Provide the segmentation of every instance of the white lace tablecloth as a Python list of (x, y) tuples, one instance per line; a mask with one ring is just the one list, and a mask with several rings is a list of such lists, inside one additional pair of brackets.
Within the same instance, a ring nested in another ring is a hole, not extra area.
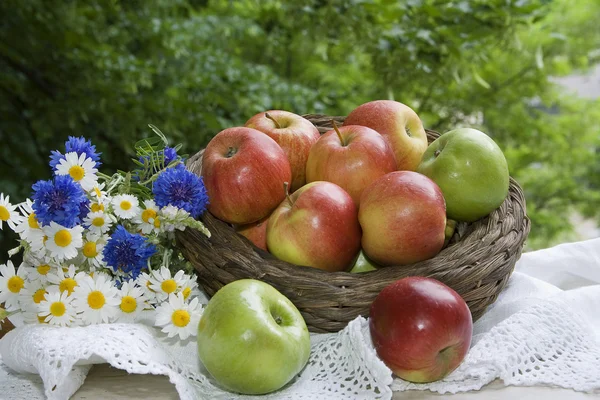
[[(412, 384), (393, 377), (390, 371), (377, 357), (371, 343), (367, 320), (359, 317), (339, 333), (313, 335), (311, 356), (307, 366), (296, 380), (274, 394), (261, 396), (266, 399), (391, 399), (392, 391), (415, 390), (430, 390), (441, 393), (452, 393), (479, 389), (495, 379), (500, 379), (507, 385), (551, 385), (592, 393), (600, 393), (600, 238), (523, 254), (505, 291), (474, 326), (474, 335), (470, 352), (459, 368), (442, 381), (426, 384)], [(105, 362), (130, 373), (167, 375), (182, 399), (238, 399), (255, 397), (235, 395), (221, 389), (208, 375), (198, 359), (195, 338), (184, 342), (170, 340), (157, 330), (141, 325), (113, 324), (74, 328), (53, 328), (41, 325), (20, 327), (8, 333), (0, 342), (0, 393), (15, 399), (30, 399), (39, 393), (41, 380), (48, 399), (67, 399), (82, 385), (91, 365)]]

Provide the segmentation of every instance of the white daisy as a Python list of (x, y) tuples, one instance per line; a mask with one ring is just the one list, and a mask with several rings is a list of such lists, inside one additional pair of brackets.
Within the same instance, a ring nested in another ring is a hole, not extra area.
[(161, 209), (160, 218), (162, 225), (162, 230), (167, 232), (171, 232), (176, 229), (181, 230), (185, 230), (186, 226), (184, 222), (190, 217), (190, 214), (184, 210), (171, 205), (167, 205)]
[(73, 258), (77, 256), (77, 250), (82, 247), (83, 243), (82, 233), (83, 231), (83, 227), (78, 225), (72, 228), (66, 228), (52, 221), (49, 226), (43, 228), (45, 234), (48, 238), (45, 243), (45, 245), (51, 256), (60, 261)]
[(53, 290), (49, 290), (45, 297), (38, 305), (38, 316), (44, 318), (44, 322), (51, 324), (49, 325), (69, 326), (74, 325), (76, 318), (76, 313), (73, 304), (73, 297), (68, 295), (66, 291), (62, 293), (55, 289)]
[(121, 194), (113, 197), (111, 202), (114, 212), (116, 216), (122, 219), (131, 219), (135, 217), (140, 211), (138, 198), (134, 196), (129, 194)]
[[(38, 282), (43, 285), (48, 280), (48, 276), (52, 271), (56, 271), (58, 268), (52, 264), (49, 260), (41, 259), (43, 260), (36, 260), (30, 259), (29, 262), (24, 262), (23, 266), (26, 272), (27, 280), (34, 282)], [(36, 262), (32, 264), (29, 263), (32, 261)]]
[(102, 251), (106, 242), (106, 236), (87, 235), (86, 239), (84, 241), (82, 249), (82, 254), (86, 262), (89, 266), (92, 271), (98, 268), (104, 267)]
[(110, 228), (113, 223), (116, 222), (114, 218), (110, 218), (113, 216), (102, 211), (92, 211), (85, 217), (83, 222), (88, 228), (89, 232), (94, 234), (99, 235), (106, 233)]
[(5, 197), (3, 193), (0, 193), (0, 230), (3, 229), (3, 222), (6, 222), (13, 231), (22, 221), (22, 217), (16, 210), (17, 206), (10, 203), (10, 197), (8, 196)]
[(38, 281), (26, 281), (24, 286), (19, 295), (19, 301), (21, 310), (30, 310), (35, 311), (38, 304), (45, 299), (47, 292), (47, 288), (45, 283)]
[(128, 322), (132, 323), (136, 321), (140, 315), (140, 314), (146, 307), (144, 292), (143, 288), (136, 286), (134, 281), (130, 281), (122, 283), (122, 284), (117, 296), (119, 300), (119, 305), (117, 317), (117, 322)]
[(40, 226), (32, 207), (34, 203), (29, 199), (25, 199), (27, 200), (19, 205), (19, 209), (22, 215), (22, 222), (14, 228), (15, 232), (18, 233), (21, 239), (27, 241), (31, 247), (31, 251), (37, 252), (43, 248), (43, 240), (44, 234)]
[(74, 265), (71, 265), (67, 268), (56, 268), (53, 272), (48, 274), (47, 278), (48, 282), (56, 286), (59, 292), (67, 292), (68, 296), (72, 294), (77, 286), (79, 286), (81, 282), (87, 275), (85, 272), (79, 271), (79, 273)]
[(183, 281), (180, 288), (179, 292), (182, 293), (184, 300), (188, 301), (192, 298), (199, 296), (201, 293), (198, 288), (197, 279), (195, 275), (189, 275), (185, 274), (183, 278)]
[(118, 312), (118, 308), (120, 301), (117, 297), (118, 290), (110, 278), (107, 279), (103, 274), (95, 274), (93, 278), (87, 276), (82, 279), (80, 283), (75, 289), (73, 295), (74, 299), (73, 303), (84, 325), (113, 322)]
[(168, 301), (163, 302), (156, 310), (156, 315), (155, 326), (162, 327), (162, 332), (167, 333), (169, 338), (178, 335), (181, 340), (185, 340), (191, 335), (195, 336), (197, 333), (198, 326), (202, 313), (202, 308), (197, 298), (188, 303), (185, 302), (181, 293), (169, 295)]
[(0, 264), (0, 303), (4, 303), (4, 308), (8, 311), (14, 311), (19, 309), (19, 295), (25, 284), (26, 278), (26, 269), (21, 267), (20, 266), (16, 272), (12, 261), (8, 260), (6, 264)]
[(143, 289), (146, 300), (149, 304), (153, 305), (157, 303), (156, 292), (150, 288), (151, 283), (152, 283), (150, 279), (151, 275), (142, 271), (138, 277), (137, 276), (136, 282), (137, 286)]
[(154, 200), (147, 200), (143, 202), (144, 208), (141, 212), (137, 214), (133, 221), (134, 222), (139, 225), (139, 227), (142, 233), (147, 234), (154, 232), (158, 233), (160, 230), (160, 220), (158, 219), (159, 207), (155, 204)]
[(87, 157), (85, 153), (79, 155), (75, 152), (68, 152), (56, 167), (55, 175), (70, 175), (73, 180), (79, 183), (85, 191), (89, 191), (93, 189), (97, 182), (98, 178), (96, 174), (98, 171), (96, 167), (96, 162)]
[(150, 282), (150, 289), (153, 290), (158, 301), (163, 301), (167, 299), (169, 295), (180, 291), (184, 281), (184, 271), (180, 270), (172, 277), (169, 269), (165, 267), (161, 267), (160, 270), (155, 270), (151, 271)]

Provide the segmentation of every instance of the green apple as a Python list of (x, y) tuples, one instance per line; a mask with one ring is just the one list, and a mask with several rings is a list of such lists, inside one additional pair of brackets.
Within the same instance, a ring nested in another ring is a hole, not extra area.
[(507, 163), (503, 153), (496, 143), (483, 132), (468, 128), (460, 128), (445, 133), (429, 145), (417, 170), (431, 179), (441, 188), (446, 201), (447, 217), (457, 221), (473, 222), (487, 215), (500, 206), (508, 195), (509, 181), (509, 173)]
[(308, 360), (310, 352), (310, 336), (305, 322), (298, 310), (289, 299), (267, 283), (250, 279), (245, 279), (232, 282), (221, 288), (210, 300), (199, 323), (197, 340), (199, 357), (210, 374), (224, 387), (232, 391), (245, 394), (264, 394), (280, 389), (297, 375), (304, 367)]
[(453, 220), (449, 219), (447, 219), (446, 223), (445, 234), (444, 247), (446, 247), (454, 234), (456, 227), (457, 222)]
[(364, 272), (373, 271), (381, 267), (375, 263), (367, 257), (362, 249), (357, 256), (353, 265), (349, 272), (354, 273), (360, 273)]

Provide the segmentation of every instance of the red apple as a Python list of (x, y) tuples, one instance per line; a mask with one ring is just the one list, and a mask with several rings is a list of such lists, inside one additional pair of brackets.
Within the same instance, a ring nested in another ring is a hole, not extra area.
[(320, 181), (306, 184), (284, 200), (269, 218), (267, 229), (267, 248), (277, 258), (297, 265), (313, 267), (329, 271), (341, 271), (347, 269), (353, 261), (360, 248), (360, 242), (361, 232), (357, 217), (357, 208), (349, 194), (336, 184)]
[(374, 129), (384, 137), (394, 152), (398, 170), (416, 171), (423, 155), (428, 145), (427, 137), (421, 121), (417, 114), (409, 107), (399, 102), (388, 100), (378, 100), (363, 104), (352, 111), (344, 121), (344, 125), (361, 125)]
[(362, 247), (367, 256), (377, 263), (383, 265), (403, 265), (418, 262), (435, 256), (442, 248), (444, 243), (446, 223), (445, 201), (440, 189), (432, 180), (421, 174), (410, 171), (396, 171), (383, 176), (366, 188), (361, 196), (359, 214), (359, 221), (363, 231), (362, 240)]
[(253, 223), (242, 225), (235, 225), (235, 231), (248, 239), (257, 247), (266, 251), (267, 251), (266, 236), (266, 229), (269, 216), (268, 216), (258, 221)]
[(208, 210), (219, 219), (233, 224), (247, 224), (257, 221), (271, 213), (286, 196), (282, 191), (283, 183), (291, 181), (291, 171), (288, 159), (279, 145), (268, 136), (254, 129), (243, 127), (234, 127), (223, 130), (211, 140), (204, 151), (202, 165), (202, 174), (209, 199)]
[(308, 120), (296, 114), (287, 111), (277, 110), (271, 110), (266, 112), (260, 113), (255, 115), (246, 122), (245, 126), (256, 129), (268, 135), (278, 143), (285, 153), (289, 160), (292, 172), (292, 178), (290, 191), (293, 192), (305, 184), (305, 177), (306, 163), (311, 146), (319, 139), (320, 135), (318, 129)]
[(372, 304), (370, 310), (370, 331), (373, 343), (379, 357), (398, 377), (408, 381), (422, 383), (440, 380), (458, 367), (465, 357), (469, 349), (472, 336), (472, 317), (467, 305), (458, 293), (437, 280), (423, 277), (407, 277), (390, 284), (381, 291)]
[(328, 181), (337, 184), (349, 193), (357, 206), (360, 202), (360, 197), (364, 189), (380, 177), (388, 173), (396, 170), (396, 164), (393, 152), (381, 135), (372, 129), (358, 125), (344, 126), (338, 129), (334, 122), (334, 129), (325, 133), (311, 148), (306, 167), (306, 176), (307, 182), (320, 181)]

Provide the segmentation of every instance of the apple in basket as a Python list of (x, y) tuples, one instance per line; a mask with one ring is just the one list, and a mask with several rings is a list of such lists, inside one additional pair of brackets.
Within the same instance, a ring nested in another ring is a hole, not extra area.
[(288, 196), (270, 216), (267, 227), (267, 243), (268, 251), (276, 257), (280, 259), (297, 265), (317, 268), (329, 271), (344, 271), (350, 266), (360, 249), (361, 232), (357, 216), (357, 208), (349, 194), (336, 184), (329, 182), (318, 181), (307, 184)]
[(458, 367), (465, 357), (469, 349), (472, 335), (472, 317), (468, 307), (459, 294), (449, 287), (436, 280), (423, 277), (407, 277), (394, 282), (383, 289), (371, 304), (369, 325), (373, 344), (379, 357), (398, 377), (413, 382), (422, 383), (440, 380)]
[(304, 367), (310, 355), (310, 336), (305, 322), (298, 310), (289, 299), (267, 283), (250, 279), (233, 281), (221, 288), (211, 299), (206, 307), (199, 323), (197, 340), (199, 357), (210, 374), (223, 386), (229, 390), (245, 394), (265, 394), (279, 389), (295, 377)]
[(234, 226), (235, 231), (248, 239), (257, 247), (263, 250), (267, 251), (266, 236), (266, 229), (269, 216), (268, 216), (258, 221), (253, 223), (242, 225), (238, 225)]
[(366, 188), (362, 194), (359, 211), (359, 221), (362, 228), (362, 248), (367, 256), (377, 263), (383, 265), (405, 265), (428, 259), (436, 255), (444, 246), (446, 222), (445, 202), (440, 188), (430, 179), (418, 173), (410, 171), (396, 171), (383, 176)]
[(344, 126), (351, 125), (362, 125), (375, 130), (385, 138), (392, 149), (395, 155), (398, 170), (406, 170), (415, 171), (419, 164), (428, 144), (426, 133), (419, 117), (411, 108), (399, 102), (388, 100), (376, 100), (361, 105), (352, 111), (344, 121)]
[(359, 206), (360, 197), (364, 189), (378, 178), (397, 169), (394, 154), (382, 136), (371, 128), (355, 125), (345, 126), (338, 128), (333, 121), (334, 129), (325, 133), (311, 148), (306, 167), (306, 176), (307, 182), (320, 181), (327, 181), (337, 184), (349, 193), (357, 206)]
[(285, 196), (281, 189), (284, 182), (290, 182), (291, 172), (289, 161), (281, 148), (273, 139), (261, 132), (247, 127), (232, 127), (219, 132), (209, 143), (204, 151), (202, 163), (202, 175), (210, 202), (208, 206), (209, 212), (221, 220), (235, 224), (247, 224), (257, 221), (266, 216), (281, 203)]
[(283, 150), (289, 160), (292, 172), (291, 186), (290, 191), (293, 192), (305, 184), (305, 178), (306, 164), (311, 146), (319, 139), (320, 135), (318, 129), (309, 121), (301, 116), (287, 111), (279, 110), (271, 110), (253, 116), (246, 122), (245, 126), (258, 130), (266, 134), (277, 142)]
[(509, 172), (506, 159), (501, 149), (489, 136), (478, 130), (467, 128), (460, 128), (448, 132), (442, 135), (431, 144), (425, 153), (417, 171), (427, 176), (437, 183), (442, 191), (446, 200), (448, 218), (459, 221), (473, 222), (489, 214), (503, 203), (508, 193), (509, 187)]

